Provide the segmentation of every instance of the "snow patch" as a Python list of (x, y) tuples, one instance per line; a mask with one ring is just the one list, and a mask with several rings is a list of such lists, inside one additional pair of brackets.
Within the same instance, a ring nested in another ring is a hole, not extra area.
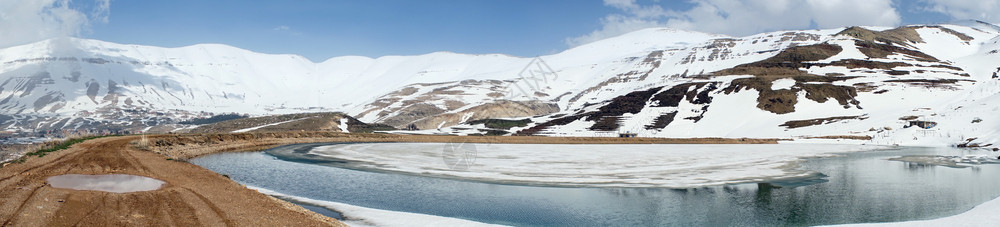
[(341, 118), (338, 126), (341, 131), (341, 132), (348, 133), (349, 133), (348, 127), (349, 127), (348, 123), (348, 119), (346, 118)]
[(792, 79), (784, 78), (786, 79), (779, 79), (772, 82), (771, 90), (791, 89), (796, 83), (796, 81)]
[(231, 133), (240, 133), (247, 132), (251, 131), (270, 126), (284, 124), (301, 120), (310, 118), (308, 117), (304, 118), (302, 118), (285, 121), (274, 123), (259, 126), (248, 128), (241, 129), (232, 131)]

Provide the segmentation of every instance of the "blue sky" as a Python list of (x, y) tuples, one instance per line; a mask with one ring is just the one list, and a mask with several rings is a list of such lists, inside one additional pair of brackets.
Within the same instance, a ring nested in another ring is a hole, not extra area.
[[(175, 47), (204, 43), (220, 43), (265, 53), (302, 55), (314, 61), (322, 61), (331, 57), (349, 55), (376, 57), (388, 55), (414, 55), (440, 51), (477, 54), (496, 53), (524, 56), (552, 54), (574, 46), (648, 27), (669, 27), (738, 36), (777, 30), (821, 28), (861, 25), (897, 26), (906, 24), (933, 23), (958, 19), (977, 19), (996, 23), (1000, 12), (1000, 0), (602, 0), (334, 0), (260, 1), (206, 0), (142, 1), (138, 0), (38, 0), (14, 1), (0, 0), (0, 13), (22, 17), (0, 21), (0, 31), (6, 34), (31, 34), (0, 39), (0, 46), (7, 46), (59, 35), (69, 35), (120, 43)], [(35, 32), (45, 27), (47, 32)]]
[(563, 42), (567, 35), (595, 29), (599, 25), (595, 19), (612, 11), (599, 2), (588, 2), (568, 0), (554, 1), (494, 1), (428, 0), (332, 1), (254, 1), (250, 5), (244, 1), (112, 1), (109, 23), (95, 25), (86, 37), (114, 42), (134, 43), (173, 47), (202, 43), (222, 43), (265, 53), (293, 53), (303, 55), (315, 61), (320, 61), (333, 56), (358, 55), (373, 57), (388, 55), (409, 55), (443, 51), (466, 53), (505, 53), (522, 56), (544, 54), (563, 50), (567, 47)]

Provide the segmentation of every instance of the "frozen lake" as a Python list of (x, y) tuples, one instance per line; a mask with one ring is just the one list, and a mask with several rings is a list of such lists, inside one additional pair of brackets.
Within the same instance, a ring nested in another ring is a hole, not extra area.
[[(645, 145), (641, 146), (607, 145), (606, 149), (580, 148), (567, 145), (529, 145), (506, 145), (478, 146), (473, 157), (463, 147), (442, 149), (445, 144), (430, 144), (424, 147), (407, 144), (384, 143), (334, 146), (292, 145), (263, 152), (217, 154), (190, 161), (230, 177), (238, 182), (291, 196), (378, 209), (466, 219), (486, 223), (523, 226), (584, 226), (607, 225), (677, 226), (698, 225), (811, 225), (918, 220), (955, 215), (1000, 195), (1000, 165), (966, 163), (962, 157), (988, 157), (992, 152), (943, 148), (859, 149), (851, 146), (807, 145)], [(902, 156), (915, 157), (906, 160), (933, 160), (928, 164), (888, 160)], [(610, 178), (638, 178), (655, 183), (624, 180), (607, 183)], [(455, 160), (473, 159), (466, 165), (455, 165)], [(956, 161), (947, 166), (938, 164), (941, 159)], [(677, 179), (690, 183), (680, 184), (669, 179)], [(410, 149), (392, 151), (401, 147)]]
[(863, 151), (879, 148), (849, 145), (783, 145), (773, 144), (748, 146), (725, 144), (679, 145), (645, 144), (531, 144), (407, 143), (354, 143), (315, 147), (307, 151), (293, 149), (273, 150), (267, 153), (288, 159), (322, 161), (344, 161), (342, 167), (372, 171), (387, 171), (418, 175), (513, 184), (556, 186), (689, 188), (730, 184), (794, 179), (814, 177), (819, 173), (795, 168), (795, 163), (806, 157), (829, 157), (838, 153)]

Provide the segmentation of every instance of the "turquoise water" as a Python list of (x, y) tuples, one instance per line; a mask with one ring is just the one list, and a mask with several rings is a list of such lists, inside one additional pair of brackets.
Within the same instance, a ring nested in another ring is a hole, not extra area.
[(489, 223), (523, 226), (596, 226), (617, 225), (640, 226), (709, 226), (814, 225), (871, 222), (888, 222), (927, 219), (958, 214), (1000, 195), (1000, 165), (979, 165), (967, 168), (954, 168), (886, 160), (895, 157), (913, 155), (959, 155), (988, 152), (940, 148), (902, 148), (849, 154), (841, 157), (812, 159), (801, 162), (801, 168), (820, 172), (828, 177), (794, 182), (770, 182), (686, 189), (632, 188), (545, 187), (507, 184), (503, 182), (477, 182), (340, 168), (344, 160), (318, 161), (314, 159), (279, 158), (265, 152), (225, 153), (193, 159), (192, 163), (229, 176), (240, 183), (264, 188), (289, 195), (343, 203), (372, 208), (460, 218)]

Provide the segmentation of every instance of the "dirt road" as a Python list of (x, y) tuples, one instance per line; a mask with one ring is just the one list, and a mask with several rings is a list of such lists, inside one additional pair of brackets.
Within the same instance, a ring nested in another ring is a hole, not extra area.
[[(87, 141), (66, 150), (51, 153), (43, 158), (29, 158), (25, 163), (9, 165), (0, 169), (0, 225), (5, 226), (334, 226), (343, 226), (340, 222), (305, 210), (300, 207), (267, 196), (246, 188), (220, 175), (195, 165), (184, 162), (167, 160), (164, 156), (152, 152), (136, 150), (128, 143), (136, 137), (112, 137)], [(137, 175), (155, 178), (167, 182), (163, 188), (154, 191), (126, 193), (114, 193), (95, 191), (82, 191), (54, 188), (46, 183), (47, 177), (65, 174), (109, 174), (113, 173)]]

